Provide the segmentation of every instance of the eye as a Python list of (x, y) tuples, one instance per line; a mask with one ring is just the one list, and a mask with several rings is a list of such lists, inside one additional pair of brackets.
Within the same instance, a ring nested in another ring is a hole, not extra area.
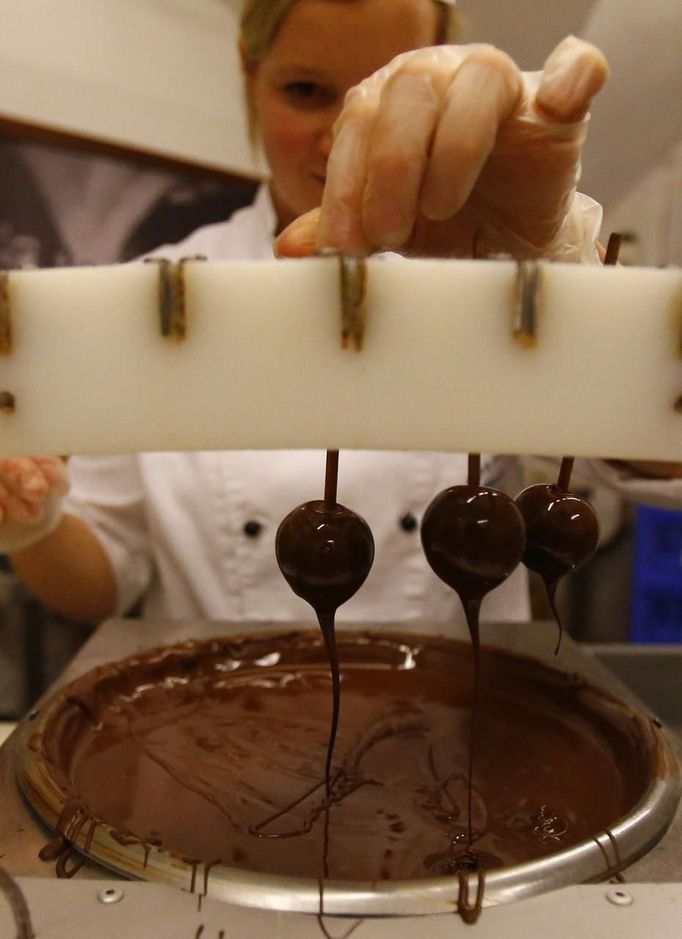
[(285, 91), (288, 95), (305, 99), (313, 98), (318, 92), (318, 87), (315, 82), (305, 81), (289, 82), (285, 87)]
[(293, 81), (286, 84), (283, 89), (285, 95), (290, 102), (296, 106), (301, 107), (320, 108), (328, 106), (333, 103), (335, 96), (332, 90), (312, 81)]

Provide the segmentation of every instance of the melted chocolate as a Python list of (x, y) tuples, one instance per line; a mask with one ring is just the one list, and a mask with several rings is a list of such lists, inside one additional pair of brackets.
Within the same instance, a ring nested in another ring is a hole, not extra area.
[(328, 855), (329, 849), (329, 815), (332, 798), (332, 763), (340, 712), (340, 672), (336, 647), (335, 624), (336, 609), (355, 594), (365, 580), (371, 568), (374, 555), (374, 543), (370, 528), (364, 520), (349, 509), (337, 503), (338, 450), (327, 451), (324, 501), (312, 501), (299, 506), (285, 518), (279, 527), (276, 539), (276, 555), (280, 569), (295, 593), (312, 605), (316, 613), (327, 651), (332, 682), (332, 714), (328, 738), (325, 769), (324, 837), (318, 921), (324, 936), (329, 935), (323, 922), (324, 908), (324, 881), (329, 875)]
[[(435, 497), (426, 510), (422, 523), (421, 534), (425, 555), (434, 572), (457, 593), (463, 605), (472, 642), (474, 680), (474, 689), (469, 736), (467, 782), (467, 838), (452, 871), (458, 873), (460, 884), (458, 911), (466, 922), (475, 922), (481, 912), (484, 884), (483, 855), (472, 847), (481, 834), (474, 826), (474, 763), (478, 734), (477, 722), (480, 703), (480, 652), (479, 613), (483, 597), (507, 578), (522, 559), (525, 541), (524, 523), (520, 513), (512, 500), (501, 491), (480, 486), (480, 456), (472, 453), (469, 458), (469, 484), (449, 488)], [(479, 871), (475, 902), (469, 902), (469, 873)]]
[(374, 542), (369, 526), (360, 516), (332, 500), (306, 502), (295, 509), (281, 522), (276, 539), (276, 556), (281, 571), (294, 592), (312, 605), (316, 613), (328, 653), (332, 678), (333, 706), (325, 771), (326, 791), (331, 794), (330, 774), (340, 709), (340, 677), (336, 649), (334, 624), (336, 610), (355, 594), (365, 580), (371, 568), (374, 555)]
[[(224, 865), (318, 880), (326, 817), (329, 839), (328, 876), (340, 880), (408, 879), (460, 873), (469, 836), (467, 771), (473, 686), (469, 645), (441, 640), (411, 640), (400, 635), (340, 636), (337, 643), (344, 676), (344, 707), (338, 729), (336, 769), (327, 801), (322, 774), (329, 721), (328, 672), (323, 641), (312, 633), (186, 644), (96, 671), (72, 684), (52, 707), (37, 746), (55, 782), (68, 797), (57, 832), (67, 846), (88, 842), (87, 818), (143, 845), (155, 844), (187, 862), (194, 883), (204, 868), (203, 892), (207, 892), (209, 868), (219, 857)], [(650, 774), (645, 735), (634, 734), (633, 713), (578, 679), (523, 658), (484, 650), (480, 667), (486, 690), (479, 707), (479, 730), (471, 810), (478, 864), (487, 869), (543, 857), (612, 827), (641, 797)]]
[(613, 858), (610, 858), (608, 853), (598, 836), (593, 836), (593, 840), (599, 849), (604, 859), (606, 866), (606, 873), (610, 874), (612, 870), (616, 870), (611, 880), (621, 883), (625, 883), (625, 877), (620, 871), (622, 864), (622, 860), (619, 846), (612, 832), (607, 829), (603, 833), (607, 838), (613, 853)]
[(32, 924), (29, 909), (24, 895), (16, 881), (0, 865), (0, 894), (3, 894), (10, 907), (14, 919), (16, 930), (16, 939), (34, 939), (35, 935)]

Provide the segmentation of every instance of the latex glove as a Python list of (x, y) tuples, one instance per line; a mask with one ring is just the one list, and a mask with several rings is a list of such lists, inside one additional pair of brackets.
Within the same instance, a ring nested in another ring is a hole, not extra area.
[(322, 247), (335, 247), (356, 255), (387, 249), (410, 255), (471, 257), (476, 236), (483, 254), (507, 253), (517, 258), (548, 257), (564, 260), (581, 260), (593, 254), (601, 211), (583, 207), (575, 192), (590, 103), (609, 74), (605, 58), (594, 46), (570, 36), (557, 46), (540, 73), (522, 73), (508, 55), (488, 45), (440, 46), (402, 54), (349, 92), (336, 125), (321, 208), (297, 220), (277, 239), (277, 253), (292, 256), (307, 254)]
[(0, 461), (0, 553), (7, 554), (23, 549), (47, 536), (58, 526), (62, 513), (62, 500), (69, 488), (65, 464), (59, 457), (38, 457), (34, 458), (16, 458)]

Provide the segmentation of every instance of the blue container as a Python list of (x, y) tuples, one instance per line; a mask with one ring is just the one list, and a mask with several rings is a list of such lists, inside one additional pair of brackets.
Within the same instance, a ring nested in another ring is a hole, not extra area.
[(682, 511), (672, 511), (640, 505), (637, 510), (636, 527), (636, 547), (632, 602), (631, 638), (634, 642), (651, 643), (667, 643), (682, 642)]

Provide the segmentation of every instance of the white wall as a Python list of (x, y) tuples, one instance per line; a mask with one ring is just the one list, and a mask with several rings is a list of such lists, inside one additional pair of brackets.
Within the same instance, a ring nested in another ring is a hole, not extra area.
[(606, 52), (611, 68), (610, 80), (594, 106), (584, 165), (584, 187), (603, 203), (605, 208), (604, 232), (630, 229), (638, 235), (641, 243), (640, 262), (646, 264), (682, 264), (682, 56), (682, 1), (672, 0), (598, 0), (586, 21), (584, 35)]
[(607, 235), (611, 231), (634, 232), (639, 242), (631, 248), (625, 247), (621, 253), (629, 263), (656, 266), (674, 265), (682, 266), (682, 141), (676, 146), (665, 150), (661, 156), (646, 173), (637, 177), (629, 188), (614, 200), (606, 199), (603, 232)]
[(489, 41), (505, 49), (526, 69), (538, 69), (555, 43), (570, 32), (595, 42), (606, 54), (611, 70), (609, 81), (594, 105), (584, 159), (580, 188), (599, 200), (605, 207), (604, 237), (614, 230), (634, 230), (640, 238), (639, 261), (646, 264), (682, 264), (682, 8), (681, 0), (472, 0), (459, 0), (464, 41)]
[(241, 83), (236, 52), (236, 7), (221, 0), (0, 0), (0, 116), (16, 119), (227, 170), (254, 173), (241, 102)]

